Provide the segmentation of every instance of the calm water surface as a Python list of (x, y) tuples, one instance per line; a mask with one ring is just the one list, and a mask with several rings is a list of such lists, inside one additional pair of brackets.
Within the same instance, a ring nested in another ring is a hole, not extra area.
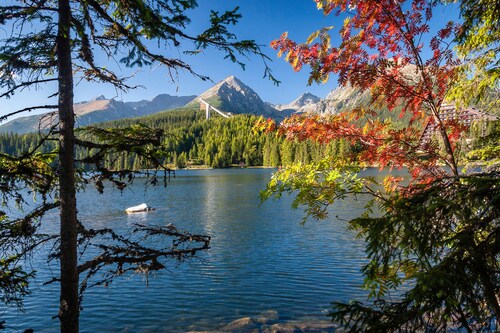
[[(269, 309), (279, 312), (279, 321), (298, 320), (314, 318), (324, 319), (332, 301), (345, 301), (355, 298), (364, 300), (366, 292), (361, 289), (362, 279), (359, 269), (366, 262), (362, 241), (356, 240), (353, 232), (346, 230), (345, 220), (361, 212), (364, 202), (346, 201), (337, 204), (329, 219), (320, 222), (310, 221), (303, 226), (299, 223), (304, 213), (290, 209), (291, 198), (286, 197), (260, 204), (259, 193), (271, 176), (272, 169), (231, 169), (221, 170), (180, 171), (166, 188), (144, 188), (139, 182), (130, 189), (122, 193), (110, 190), (100, 196), (92, 188), (78, 195), (79, 219), (89, 227), (110, 227), (127, 230), (135, 223), (162, 225), (173, 223), (179, 228), (212, 236), (212, 248), (200, 256), (203, 260), (192, 261), (151, 276), (147, 287), (142, 276), (129, 276), (115, 280), (109, 287), (95, 287), (86, 293), (81, 318), (81, 332), (170, 332), (215, 329), (236, 319), (247, 316), (256, 316)], [(32, 295), (25, 302), (26, 313), (21, 313), (3, 308), (0, 315), (15, 333), (31, 327), (37, 332), (54, 332), (58, 330), (58, 321), (52, 318), (58, 311), (58, 286), (41, 286), (59, 269), (53, 264), (47, 265), (43, 259), (34, 257), (31, 264), (38, 270), (38, 284), (32, 286)], [(151, 212), (127, 215), (123, 209), (145, 202), (157, 209)], [(58, 228), (57, 212), (46, 219), (49, 228)]]

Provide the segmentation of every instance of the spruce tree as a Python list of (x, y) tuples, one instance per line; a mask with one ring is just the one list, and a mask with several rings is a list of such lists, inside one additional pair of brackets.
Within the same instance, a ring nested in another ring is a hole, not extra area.
[[(222, 13), (210, 12), (208, 29), (192, 35), (188, 33), (189, 11), (197, 6), (197, 0), (157, 0), (145, 2), (141, 0), (14, 0), (0, 4), (0, 25), (8, 32), (0, 45), (0, 97), (7, 98), (24, 89), (34, 89), (43, 84), (56, 83), (57, 87), (47, 105), (37, 105), (15, 111), (0, 117), (0, 121), (31, 110), (46, 110), (52, 112), (51, 123), (40, 136), (39, 146), (45, 141), (58, 142), (54, 150), (44, 154), (25, 146), (22, 156), (0, 155), (1, 189), (5, 203), (12, 198), (22, 198), (21, 191), (26, 187), (43, 197), (43, 203), (21, 220), (10, 220), (2, 214), (0, 241), (3, 270), (17, 273), (11, 276), (1, 294), (6, 296), (10, 290), (18, 290), (17, 295), (22, 297), (26, 291), (22, 288), (32, 275), (24, 270), (19, 261), (37, 249), (37, 245), (52, 241), (58, 243), (52, 256), (60, 259), (60, 275), (53, 280), (60, 283), (60, 306), (59, 315), (61, 332), (79, 332), (80, 295), (85, 290), (87, 278), (105, 265), (115, 265), (108, 276), (115, 276), (139, 266), (152, 270), (164, 267), (157, 260), (173, 256), (173, 251), (167, 248), (153, 249), (138, 246), (133, 255), (123, 256), (104, 250), (102, 254), (80, 263), (77, 257), (77, 245), (107, 235), (122, 240), (124, 255), (131, 245), (111, 230), (88, 230), (78, 221), (76, 197), (77, 188), (92, 180), (101, 192), (106, 178), (121, 190), (126, 184), (122, 177), (134, 177), (128, 170), (113, 170), (113, 160), (107, 168), (103, 161), (106, 156), (115, 156), (131, 151), (148, 162), (148, 167), (169, 171), (164, 164), (163, 131), (140, 126), (133, 126), (127, 129), (88, 129), (89, 134), (85, 139), (75, 135), (74, 90), (74, 74), (85, 80), (114, 85), (117, 89), (126, 90), (132, 88), (124, 77), (97, 61), (102, 56), (116, 60), (127, 67), (161, 65), (172, 78), (179, 69), (203, 79), (208, 79), (177, 56), (170, 57), (166, 51), (191, 43), (195, 52), (208, 47), (219, 49), (230, 61), (239, 62), (238, 55), (251, 53), (263, 56), (257, 44), (250, 40), (238, 40), (228, 29), (241, 18), (236, 8)], [(58, 235), (39, 235), (40, 219), (49, 209), (58, 208), (60, 216), (60, 231)], [(196, 243), (177, 258), (188, 256), (208, 247), (209, 237), (197, 235), (190, 235)], [(156, 235), (177, 238), (181, 243), (187, 236), (174, 229), (158, 228)], [(94, 173), (90, 180), (82, 177), (82, 164), (92, 165)], [(81, 147), (87, 154), (75, 162), (77, 147)], [(151, 233), (148, 227), (137, 227), (137, 233)], [(155, 44), (165, 46), (159, 49), (149, 47)], [(158, 183), (154, 175), (150, 182)]]

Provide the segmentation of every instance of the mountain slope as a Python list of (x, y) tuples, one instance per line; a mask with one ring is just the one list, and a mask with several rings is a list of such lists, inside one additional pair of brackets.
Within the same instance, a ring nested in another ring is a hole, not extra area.
[[(345, 85), (337, 88), (330, 92), (320, 104), (318, 111), (320, 113), (337, 113), (354, 109), (354, 108), (365, 107), (369, 105), (371, 101), (371, 94), (369, 90), (362, 91), (358, 88), (355, 88), (349, 85)], [(409, 85), (418, 85), (421, 78), (415, 65), (410, 64), (401, 69), (399, 75), (399, 79), (406, 82)], [(387, 108), (383, 107), (380, 110), (383, 114), (388, 112)], [(398, 116), (400, 110), (396, 110), (397, 114)], [(392, 117), (392, 112), (388, 115)], [(393, 68), (389, 66), (388, 69)]]
[(325, 99), (321, 100), (317, 105), (316, 112), (322, 114), (334, 114), (342, 112), (351, 110), (357, 107), (369, 105), (371, 97), (369, 91), (361, 92), (358, 88), (354, 88), (350, 86), (343, 87), (339, 87), (333, 90), (327, 95)]
[(274, 105), (274, 108), (280, 111), (288, 112), (293, 113), (305, 113), (316, 112), (319, 104), (322, 99), (310, 93), (304, 93), (292, 102), (288, 104), (282, 104)]
[(185, 106), (188, 103), (193, 100), (196, 96), (192, 95), (188, 96), (174, 96), (167, 94), (161, 94), (150, 100), (143, 100), (136, 102), (127, 102), (126, 104), (136, 110), (138, 116), (143, 116), (151, 114), (170, 109), (173, 109)]
[(246, 114), (261, 115), (265, 117), (280, 118), (281, 114), (275, 109), (261, 100), (257, 93), (234, 76), (230, 76), (213, 87), (207, 90), (192, 101), (187, 105), (192, 106), (198, 104), (201, 98), (213, 106), (225, 112), (229, 112), (235, 114)]
[(52, 113), (47, 113), (43, 114), (29, 116), (21, 117), (12, 120), (4, 124), (0, 125), (0, 133), (6, 133), (11, 132), (19, 134), (23, 134), (31, 132), (35, 132), (40, 130), (44, 130), (50, 127), (54, 120), (54, 117)]
[[(81, 102), (74, 105), (74, 109), (76, 117), (76, 126), (85, 126), (97, 123), (127, 118), (131, 118), (143, 116), (166, 110), (183, 106), (196, 96), (173, 96), (166, 94), (160, 94), (151, 101), (143, 100), (136, 102), (123, 102), (112, 99), (107, 99), (102, 95), (90, 101)], [(55, 116), (49, 114), (21, 117), (13, 120), (0, 126), (0, 132), (14, 132), (20, 134), (48, 129), (51, 124), (55, 123)]]

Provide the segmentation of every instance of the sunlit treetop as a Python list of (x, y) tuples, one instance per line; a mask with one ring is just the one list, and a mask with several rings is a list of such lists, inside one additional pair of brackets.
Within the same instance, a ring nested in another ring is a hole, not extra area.
[[(422, 122), (428, 116), (433, 116), (438, 124), (439, 134), (443, 140), (446, 152), (442, 158), (455, 175), (457, 171), (450, 134), (446, 132), (443, 121), (439, 116), (439, 110), (456, 78), (459, 62), (453, 52), (453, 40), (461, 26), (450, 20), (433, 35), (431, 29), (432, 12), (437, 3), (423, 0), (402, 1), (397, 0), (316, 0), (316, 5), (326, 15), (335, 15), (345, 17), (343, 25), (336, 30), (332, 27), (326, 27), (311, 34), (305, 43), (298, 43), (290, 39), (286, 33), (270, 44), (277, 51), (279, 56), (285, 55), (285, 58), (297, 72), (307, 64), (311, 70), (309, 82), (326, 82), (331, 74), (337, 74), (340, 85), (349, 85), (371, 92), (372, 102), (368, 110), (352, 110), (359, 113), (368, 112), (386, 107), (390, 110), (400, 109), (401, 115), (410, 114), (410, 124), (416, 121)], [(333, 47), (331, 35), (332, 31), (338, 31), (341, 42)], [(452, 133), (457, 132), (458, 128), (452, 128), (452, 124), (448, 124)]]
[(500, 36), (500, 0), (461, 0), (460, 5), (461, 16), (463, 20), (463, 24), (457, 36), (457, 52), (464, 59), (464, 64), (461, 68), (459, 84), (455, 85), (450, 97), (458, 103), (466, 105), (475, 104), (494, 112), (500, 109)]

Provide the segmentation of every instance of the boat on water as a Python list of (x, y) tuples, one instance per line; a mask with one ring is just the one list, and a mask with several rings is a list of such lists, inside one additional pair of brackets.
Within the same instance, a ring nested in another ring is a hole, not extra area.
[(153, 208), (149, 206), (145, 203), (141, 204), (136, 206), (130, 207), (126, 209), (126, 212), (130, 214), (131, 213), (144, 212), (153, 210)]

